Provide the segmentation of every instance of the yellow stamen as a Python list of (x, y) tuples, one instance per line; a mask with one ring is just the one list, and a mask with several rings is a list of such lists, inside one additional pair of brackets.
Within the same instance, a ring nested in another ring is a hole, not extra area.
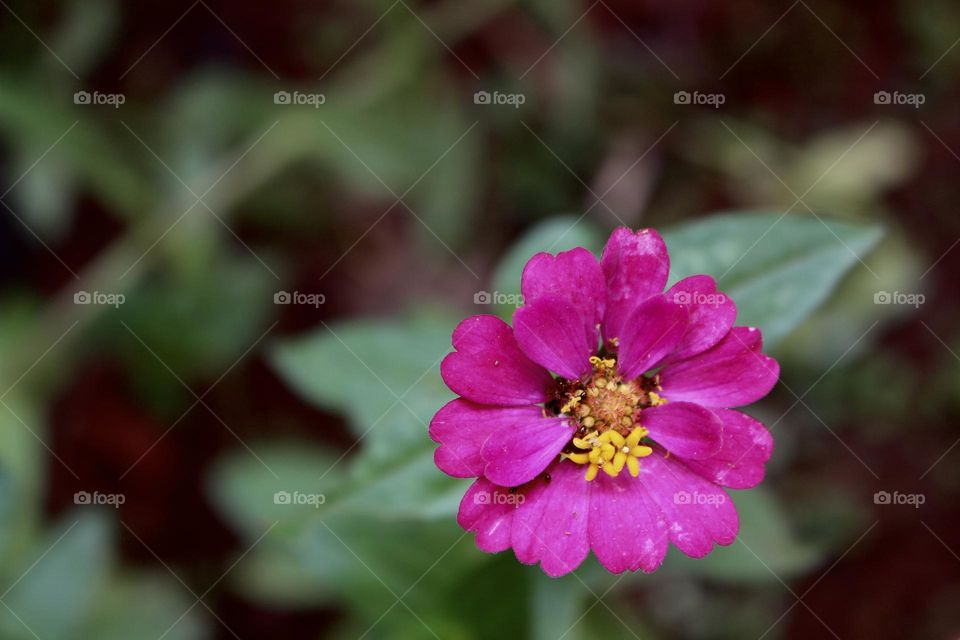
[(595, 479), (601, 468), (609, 477), (617, 477), (625, 466), (633, 477), (638, 477), (640, 468), (639, 459), (650, 455), (654, 452), (651, 447), (639, 443), (649, 433), (644, 427), (637, 426), (625, 437), (616, 431), (609, 430), (598, 435), (595, 431), (588, 434), (583, 438), (573, 438), (572, 443), (584, 452), (566, 453), (564, 457), (574, 463), (588, 465), (584, 478), (588, 481)]

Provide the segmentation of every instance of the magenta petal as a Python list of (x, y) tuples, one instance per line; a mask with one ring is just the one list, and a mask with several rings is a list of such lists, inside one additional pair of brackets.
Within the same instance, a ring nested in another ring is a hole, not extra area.
[(516, 495), (501, 487), (497, 487), (484, 478), (480, 478), (470, 486), (461, 501), (457, 521), (463, 529), (476, 533), (476, 544), (483, 552), (494, 553), (502, 551), (510, 547), (512, 518), (518, 507)]
[(670, 402), (666, 404), (642, 410), (640, 418), (642, 425), (649, 430), (651, 438), (672, 454), (695, 460), (702, 460), (715, 455), (721, 450), (723, 435), (721, 420), (709, 410), (690, 402)]
[(710, 407), (730, 408), (749, 404), (765, 396), (775, 385), (779, 376), (779, 365), (775, 360), (761, 352), (762, 342), (758, 329), (746, 327), (735, 327), (715, 346), (706, 352), (680, 362), (665, 366), (661, 372), (660, 383), (663, 389), (663, 395), (670, 400), (684, 400)]
[(529, 260), (523, 272), (521, 289), (525, 303), (530, 304), (542, 298), (549, 297), (560, 298), (567, 301), (577, 310), (581, 317), (588, 336), (596, 336), (597, 326), (602, 320), (605, 306), (606, 288), (602, 270), (595, 256), (584, 248), (578, 247), (568, 251), (559, 253), (555, 256), (547, 253), (539, 253)]
[(622, 337), (627, 316), (636, 305), (655, 295), (661, 294), (667, 282), (669, 271), (669, 258), (665, 244), (657, 232), (650, 229), (643, 229), (635, 233), (622, 226), (613, 232), (602, 254), (601, 263), (607, 286), (606, 312), (603, 321), (603, 332), (605, 341)]
[(454, 477), (474, 477), (481, 476), (486, 463), (481, 456), (481, 450), (484, 444), (492, 435), (505, 428), (512, 429), (544, 420), (541, 407), (531, 405), (520, 407), (502, 407), (476, 404), (461, 398), (447, 403), (432, 419), (429, 428), (429, 436), (441, 446), (435, 451), (435, 462), (442, 471)]
[(618, 369), (623, 377), (629, 379), (636, 378), (657, 365), (660, 361), (674, 350), (685, 331), (688, 313), (685, 308), (668, 302), (661, 294), (638, 305), (628, 316), (623, 328), (618, 347)]
[(532, 480), (557, 458), (565, 445), (569, 442), (577, 428), (576, 424), (568, 418), (544, 417), (540, 409), (535, 407), (537, 415), (512, 423), (509, 428), (486, 440), (482, 448), (482, 457), (487, 463), (482, 475), (498, 485), (508, 487), (519, 486)]
[(624, 472), (613, 478), (601, 473), (591, 484), (589, 532), (590, 545), (599, 562), (608, 570), (614, 573), (641, 570), (649, 573), (655, 571), (663, 561), (668, 545), (667, 523), (658, 507), (640, 481)]
[(459, 324), (453, 334), (452, 342), (456, 351), (448, 355), (441, 364), (441, 374), (447, 386), (457, 394), (477, 403), (503, 406), (535, 404), (546, 400), (546, 391), (552, 380), (549, 373), (527, 358), (520, 349), (509, 326), (498, 317), (487, 315), (478, 315), (466, 319)]
[(713, 411), (723, 424), (723, 445), (720, 451), (710, 458), (701, 460), (684, 460), (685, 464), (693, 471), (713, 482), (734, 489), (745, 489), (753, 487), (761, 482), (765, 473), (765, 464), (772, 454), (773, 446), (773, 439), (769, 431), (758, 421), (740, 412), (727, 409), (714, 409)]
[(676, 349), (664, 362), (675, 362), (703, 352), (718, 343), (732, 329), (737, 313), (735, 305), (731, 298), (718, 291), (716, 283), (713, 278), (707, 275), (698, 275), (683, 279), (670, 288), (666, 294), (666, 299), (671, 302), (685, 306), (689, 312), (687, 328)]
[(713, 548), (714, 544), (729, 545), (735, 540), (740, 522), (731, 499), (722, 489), (693, 472), (675, 458), (666, 458), (663, 451), (659, 449), (653, 454), (641, 460), (641, 473), (640, 478), (670, 525), (669, 534), (671, 542), (684, 553), (692, 557), (705, 557)]
[(539, 299), (518, 309), (514, 315), (514, 331), (518, 345), (531, 360), (567, 379), (577, 379), (591, 371), (590, 356), (594, 355), (597, 347), (597, 337), (595, 329), (592, 337), (586, 334), (579, 314), (569, 301), (554, 297)]
[(525, 501), (514, 515), (511, 542), (518, 560), (526, 564), (532, 564), (539, 561), (544, 572), (553, 577), (558, 577), (574, 570), (585, 558), (589, 551), (587, 528), (589, 512), (589, 483), (584, 481), (584, 468), (569, 462), (561, 462), (549, 468), (552, 479), (549, 483), (538, 481), (533, 489), (524, 494)]

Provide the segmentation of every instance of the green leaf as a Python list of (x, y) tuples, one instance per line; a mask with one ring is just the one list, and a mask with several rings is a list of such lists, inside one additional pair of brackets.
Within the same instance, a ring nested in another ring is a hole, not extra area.
[(446, 388), (438, 374), (439, 363), (451, 349), (451, 334), (457, 322), (456, 317), (424, 315), (403, 321), (358, 320), (327, 325), (309, 334), (278, 343), (271, 354), (274, 365), (284, 379), (306, 399), (321, 407), (341, 412), (349, 418), (351, 428), (357, 436), (364, 436), (363, 445), (374, 449), (385, 449), (385, 453), (403, 451), (425, 443), (428, 423), (433, 414), (454, 395)]
[[(219, 376), (243, 354), (266, 328), (269, 315), (273, 312), (273, 297), (275, 282), (268, 271), (253, 258), (223, 258), (213, 267), (208, 265), (181, 275), (167, 272), (127, 295), (124, 304), (104, 318), (98, 328), (104, 339), (120, 352), (146, 395), (156, 395), (166, 384), (179, 394), (183, 391), (180, 383), (166, 367), (188, 383), (200, 377)], [(118, 319), (128, 326), (119, 325)]]
[[(464, 535), (451, 519), (468, 481), (450, 479), (439, 472), (432, 462), (432, 445), (424, 433), (421, 454), (413, 465), (402, 455), (390, 464), (375, 465), (370, 452), (345, 460), (331, 452), (294, 445), (253, 445), (259, 460), (242, 449), (221, 460), (210, 479), (210, 495), (230, 522), (251, 543), (272, 526), (271, 532), (255, 549), (249, 562), (238, 568), (236, 580), (247, 595), (278, 606), (304, 606), (347, 594), (363, 608), (388, 598), (389, 592), (378, 579), (383, 579), (394, 589), (405, 590), (430, 566), (439, 550), (454, 547)], [(316, 504), (276, 504), (275, 493), (323, 495)], [(482, 558), (460, 546), (461, 552), (451, 551), (450, 564), (457, 564), (456, 557), (478, 563)]]
[(782, 216), (778, 214), (752, 213), (714, 216), (679, 227), (664, 234), (671, 258), (671, 283), (691, 275), (706, 273), (717, 278), (720, 288), (735, 301), (738, 309), (738, 324), (756, 325), (762, 329), (767, 346), (774, 345), (791, 331), (824, 301), (848, 270), (858, 264), (882, 236), (882, 229), (875, 225), (864, 225), (802, 215)]
[[(207, 481), (208, 493), (223, 515), (242, 536), (251, 543), (273, 526), (271, 534), (255, 547), (247, 559), (236, 568), (231, 578), (247, 596), (277, 606), (298, 606), (323, 602), (333, 593), (286, 548), (274, 541), (288, 541), (283, 534), (292, 527), (299, 527), (317, 507), (308, 503), (296, 504), (295, 494), (318, 497), (315, 502), (327, 500), (327, 494), (334, 490), (340, 473), (324, 473), (335, 465), (338, 456), (333, 452), (300, 443), (251, 443), (257, 457), (242, 448), (219, 460)], [(291, 496), (289, 505), (281, 497)]]
[(575, 640), (585, 637), (584, 628), (580, 626), (583, 603), (591, 596), (589, 588), (572, 574), (559, 579), (551, 579), (538, 570), (530, 576), (532, 582), (530, 607), (533, 619), (530, 637), (534, 640), (545, 640), (563, 637)]
[(195, 599), (188, 590), (171, 576), (143, 574), (117, 576), (98, 596), (95, 608), (82, 634), (73, 635), (100, 640), (156, 640), (161, 637), (165, 640), (200, 640), (210, 637), (208, 628), (212, 624), (203, 607), (193, 605)]
[(0, 634), (5, 638), (26, 638), (39, 637), (48, 640), (69, 640), (76, 637), (76, 630), (82, 624), (100, 589), (104, 584), (112, 565), (113, 528), (106, 515), (91, 508), (70, 513), (62, 519), (59, 526), (41, 539), (22, 560), (14, 576), (7, 576), (6, 583), (14, 585), (4, 599), (9, 609), (0, 610)]

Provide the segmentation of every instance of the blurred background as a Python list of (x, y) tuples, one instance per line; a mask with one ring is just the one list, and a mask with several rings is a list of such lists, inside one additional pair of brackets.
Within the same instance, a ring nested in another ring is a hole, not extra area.
[[(960, 8), (954, 2), (687, 2), (432, 1), (116, 2), (97, 0), (2, 0), (0, 16), (0, 633), (3, 639), (530, 638), (959, 638), (960, 586), (958, 320), (960, 121)], [(554, 581), (511, 557), (483, 555), (455, 524), (456, 505), (468, 483), (447, 478), (434, 467), (425, 424), (448, 397), (437, 372), (456, 321), (472, 313), (512, 311), (522, 262), (538, 249), (600, 245), (621, 224), (679, 230), (668, 239), (676, 261), (727, 252), (719, 270), (745, 317), (760, 325), (783, 369), (782, 385), (751, 411), (772, 428), (777, 446), (762, 488), (733, 496), (742, 513), (742, 541), (697, 562), (672, 553), (656, 575), (609, 576), (590, 559), (576, 574)], [(775, 312), (749, 302), (750, 291), (734, 277), (750, 268), (754, 277), (793, 270), (815, 288), (783, 295)], [(741, 227), (715, 211), (766, 211)]]

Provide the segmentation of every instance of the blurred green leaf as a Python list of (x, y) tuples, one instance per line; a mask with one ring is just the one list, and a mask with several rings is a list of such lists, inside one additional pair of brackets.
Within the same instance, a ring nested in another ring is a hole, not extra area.
[[(422, 607), (448, 592), (462, 569), (485, 561), (452, 518), (468, 481), (451, 479), (438, 472), (432, 461), (433, 444), (427, 436), (427, 425), (436, 409), (452, 396), (437, 376), (438, 361), (449, 351), (453, 319), (425, 314), (398, 322), (366, 321), (326, 326), (309, 335), (280, 343), (273, 349), (273, 361), (280, 374), (310, 402), (345, 414), (360, 444), (346, 459), (330, 459), (330, 454), (314, 455), (310, 464), (297, 463), (298, 473), (290, 473), (290, 461), (269, 451), (262, 456), (280, 477), (298, 477), (325, 497), (318, 509), (278, 509), (264, 500), (271, 490), (285, 485), (251, 457), (240, 454), (221, 465), (212, 485), (217, 502), (248, 536), (271, 519), (278, 521), (277, 532), (262, 543), (265, 553), (289, 554), (281, 569), (297, 584), (308, 585), (316, 600), (332, 594), (347, 598), (349, 606), (365, 618), (376, 620), (399, 594), (416, 585), (404, 600)], [(429, 625), (456, 626), (456, 620), (438, 612)], [(385, 630), (409, 622), (400, 613), (385, 618)], [(292, 594), (283, 603), (289, 606), (304, 602)], [(444, 550), (442, 570), (431, 570)], [(262, 582), (247, 593), (264, 593)]]
[[(118, 3), (114, 0), (100, 0), (96, 2), (90, 2), (86, 0), (72, 0), (65, 3), (66, 12), (60, 25), (46, 40), (52, 50), (57, 52), (60, 59), (68, 61), (71, 70), (83, 78), (104, 56), (113, 43), (120, 17)], [(62, 74), (64, 70), (56, 56), (42, 56), (41, 60), (57, 74)]]
[[(289, 607), (316, 603), (329, 598), (332, 592), (326, 584), (303, 566), (301, 559), (292, 554), (287, 546), (273, 543), (292, 524), (298, 526), (318, 507), (308, 504), (294, 504), (294, 494), (326, 497), (339, 483), (340, 474), (325, 476), (324, 472), (337, 461), (334, 452), (299, 443), (253, 443), (251, 447), (257, 458), (243, 448), (219, 460), (208, 480), (208, 493), (229, 523), (251, 543), (275, 524), (277, 530), (255, 547), (247, 559), (236, 568), (231, 578), (247, 595), (270, 604)], [(291, 495), (290, 504), (277, 496)]]
[[(365, 503), (352, 494), (365, 488), (351, 477), (352, 459), (338, 462), (330, 452), (303, 450), (297, 452), (291, 447), (258, 447), (260, 457), (269, 469), (245, 451), (238, 451), (220, 462), (211, 478), (211, 495), (230, 523), (251, 543), (270, 529), (233, 579), (247, 595), (277, 606), (294, 607), (315, 604), (334, 598), (347, 600), (350, 607), (375, 620), (393, 601), (393, 592), (400, 594), (416, 583), (419, 588), (408, 596), (410, 602), (433, 599), (450, 587), (458, 574), (450, 570), (482, 562), (486, 558), (475, 553), (470, 542), (452, 519), (422, 521), (415, 509), (403, 514), (389, 507), (394, 499), (414, 500), (407, 489), (385, 485)], [(275, 492), (323, 494), (322, 505), (276, 504)], [(429, 570), (444, 550), (443, 569), (435, 574)], [(381, 476), (388, 483), (394, 476), (388, 468)], [(432, 476), (443, 478), (434, 470)]]
[(404, 321), (357, 320), (326, 325), (308, 334), (278, 343), (272, 351), (272, 362), (283, 378), (306, 399), (321, 407), (341, 412), (348, 417), (351, 429), (358, 437), (370, 432), (362, 445), (377, 450), (386, 448), (386, 452), (405, 451), (425, 442), (427, 425), (439, 406), (454, 397), (437, 374), (440, 361), (451, 350), (450, 339), (458, 319), (445, 315), (420, 315)]
[[(48, 87), (0, 73), (0, 133), (8, 143), (18, 150), (24, 166), (17, 166), (8, 177), (7, 184), (13, 184), (35, 162), (52, 161), (54, 166), (70, 173), (57, 177), (56, 184), (62, 187), (85, 185), (118, 212), (127, 216), (141, 215), (153, 200), (154, 193), (135, 163), (130, 162), (127, 152), (136, 141), (105, 133), (96, 121), (80, 117), (80, 109), (90, 109), (88, 105), (74, 106), (72, 94), (62, 90), (52, 91)], [(49, 149), (48, 155), (40, 159), (44, 151)]]
[(691, 275), (705, 273), (717, 277), (720, 288), (735, 301), (738, 309), (738, 324), (754, 325), (762, 328), (766, 345), (772, 347), (790, 332), (824, 301), (849, 269), (859, 263), (862, 258), (882, 237), (883, 232), (878, 226), (857, 224), (803, 215), (783, 216), (761, 213), (744, 213), (714, 216), (673, 229), (664, 234), (670, 253), (672, 282)]
[[(122, 355), (144, 390), (153, 393), (169, 385), (179, 394), (182, 386), (166, 367), (188, 382), (199, 377), (219, 376), (254, 343), (266, 326), (269, 315), (273, 313), (274, 279), (254, 258), (221, 258), (211, 265), (180, 274), (166, 270), (127, 295), (124, 304), (104, 318), (99, 328)], [(120, 340), (115, 338), (119, 326)], [(119, 322), (127, 324), (128, 331)]]
[(551, 640), (562, 637), (574, 640), (587, 637), (585, 626), (580, 627), (583, 604), (591, 595), (588, 587), (572, 574), (559, 579), (552, 579), (538, 571), (529, 576), (532, 583), (530, 603), (532, 622), (529, 637), (533, 640)]
[[(85, 625), (81, 634), (73, 635), (100, 640), (156, 640), (161, 637), (165, 640), (201, 640), (209, 637), (210, 624), (202, 607), (193, 603), (195, 599), (186, 588), (174, 578), (154, 575), (121, 575), (112, 580), (99, 594), (90, 621)], [(237, 628), (234, 633), (242, 633)]]
[(74, 511), (61, 519), (57, 527), (39, 540), (29, 554), (21, 558), (20, 566), (15, 575), (7, 576), (5, 582), (12, 585), (4, 600), (8, 608), (0, 609), (0, 629), (4, 638), (43, 638), (47, 640), (73, 640), (97, 596), (98, 591), (104, 584), (112, 565), (113, 530), (108, 518), (103, 512), (87, 508)]

